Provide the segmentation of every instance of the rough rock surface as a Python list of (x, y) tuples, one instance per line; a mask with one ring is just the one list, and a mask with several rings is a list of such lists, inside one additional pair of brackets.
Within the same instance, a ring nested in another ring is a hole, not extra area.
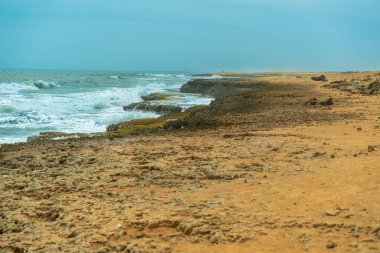
[(309, 105), (316, 106), (314, 105), (329, 106), (334, 104), (334, 103), (332, 98), (330, 97), (324, 100), (319, 100), (316, 98), (309, 99), (306, 104)]
[(325, 75), (321, 75), (319, 76), (315, 76), (311, 77), (311, 80), (316, 81), (323, 81), (323, 82), (327, 81), (327, 80)]
[[(100, 137), (83, 139), (35, 142), (0, 146), (0, 252), (228, 252), (295, 252), (380, 252), (380, 171), (378, 166), (380, 157), (380, 101), (377, 96), (354, 95), (334, 89), (329, 89), (309, 79), (311, 75), (300, 73), (295, 76), (258, 78), (247, 82), (267, 82), (263, 87), (251, 89), (237, 88), (228, 94), (220, 94), (211, 107), (194, 112), (184, 128), (147, 135), (138, 135), (112, 139)], [(337, 104), (330, 108), (303, 105), (309, 97), (325, 98), (331, 96)], [(326, 74), (330, 80), (361, 78), (370, 75), (374, 78), (378, 73)], [(206, 119), (213, 123), (205, 126)]]
[(333, 88), (352, 93), (358, 93), (368, 95), (379, 95), (380, 93), (380, 81), (378, 80), (374, 81), (373, 82), (374, 78), (370, 78), (366, 77), (368, 78), (361, 78), (359, 79), (353, 78), (349, 81), (345, 80), (342, 80), (334, 81), (329, 84), (325, 85), (325, 87)]
[(173, 97), (173, 95), (164, 93), (151, 93), (151, 94), (144, 96), (140, 97), (145, 101), (149, 101), (162, 100), (166, 100), (172, 97)]
[(178, 113), (182, 111), (182, 110), (181, 106), (175, 105), (158, 104), (147, 102), (141, 102), (137, 103), (133, 103), (123, 107), (124, 110), (138, 110), (154, 112), (163, 115)]
[(232, 82), (232, 80), (228, 78), (213, 80), (205, 79), (198, 79), (192, 80), (188, 82), (181, 87), (180, 91), (186, 93), (198, 93), (207, 94), (216, 97), (225, 94), (230, 91), (238, 89), (247, 89), (258, 88), (265, 84), (265, 81), (259, 80), (255, 80), (244, 78), (235, 78)]

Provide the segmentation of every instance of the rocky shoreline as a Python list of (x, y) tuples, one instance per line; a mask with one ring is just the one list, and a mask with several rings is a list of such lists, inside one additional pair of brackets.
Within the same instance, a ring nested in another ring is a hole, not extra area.
[[(380, 156), (380, 102), (376, 84), (380, 79), (380, 72), (312, 73), (277, 73), (273, 75), (260, 75), (223, 72), (215, 74), (226, 78), (193, 80), (182, 86), (181, 91), (212, 95), (216, 99), (208, 106), (201, 106), (151, 119), (143, 119), (111, 125), (104, 134), (70, 139), (59, 139), (59, 132), (53, 135), (59, 140), (40, 139), (25, 143), (0, 146), (0, 252), (195, 252), (378, 252), (380, 248), (380, 180), (379, 162)], [(311, 79), (324, 75), (327, 81)], [(342, 80), (349, 83), (336, 87)]]

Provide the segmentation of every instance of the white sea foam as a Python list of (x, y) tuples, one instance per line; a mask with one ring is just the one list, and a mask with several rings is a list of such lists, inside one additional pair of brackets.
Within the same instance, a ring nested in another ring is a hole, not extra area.
[(33, 85), (28, 84), (26, 83), (22, 83), (13, 82), (9, 83), (0, 83), (0, 94), (12, 94), (17, 93), (24, 90), (38, 90), (38, 88)]
[(213, 75), (205, 78), (210, 79), (219, 79), (224, 78), (222, 76), (218, 75)]
[[(110, 80), (110, 74), (76, 73), (71, 74), (53, 73), (29, 73), (17, 75), (0, 72), (0, 143), (7, 143), (25, 141), (27, 137), (46, 131), (74, 133), (79, 132), (88, 133), (105, 131), (107, 126), (112, 123), (139, 118), (158, 117), (155, 113), (139, 111), (124, 111), (123, 106), (132, 103), (142, 101), (141, 96), (156, 92), (178, 92), (181, 85), (189, 79), (187, 75), (175, 74), (138, 74), (132, 75), (127, 73), (123, 74), (123, 78)], [(167, 103), (180, 104), (185, 109), (191, 106), (199, 104), (209, 104), (211, 98), (188, 94), (179, 94)], [(39, 80), (37, 81), (24, 81), (26, 80)]]
[(40, 89), (44, 89), (55, 88), (60, 87), (60, 86), (53, 82), (49, 82), (41, 80), (36, 80), (38, 81), (29, 81), (18, 83), (19, 82), (4, 83), (0, 83), (0, 94), (11, 94), (18, 93), (18, 92), (30, 90), (31, 91)]

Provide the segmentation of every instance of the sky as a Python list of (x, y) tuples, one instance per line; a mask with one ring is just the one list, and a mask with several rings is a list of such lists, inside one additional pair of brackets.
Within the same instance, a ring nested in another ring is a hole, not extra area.
[(0, 69), (42, 69), (75, 70), (174, 71), (309, 71), (373, 70), (380, 68), (380, 0), (374, 0), (0, 0)]

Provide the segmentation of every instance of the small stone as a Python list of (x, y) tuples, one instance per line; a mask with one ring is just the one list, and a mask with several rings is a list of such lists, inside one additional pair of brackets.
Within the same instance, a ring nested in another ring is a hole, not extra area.
[(358, 247), (358, 243), (356, 242), (354, 242), (348, 245), (351, 247), (357, 248)]
[(87, 163), (90, 164), (94, 164), (96, 162), (96, 158), (91, 158), (89, 159), (88, 159)]
[(194, 235), (203, 235), (208, 234), (210, 233), (210, 229), (206, 226), (202, 226), (200, 227), (196, 227), (192, 230), (191, 234)]
[(325, 155), (325, 153), (323, 152), (319, 152), (317, 151), (312, 154), (312, 158), (320, 157), (321, 156)]
[(331, 249), (335, 248), (336, 246), (337, 248), (337, 244), (335, 242), (329, 241), (328, 241), (326, 245), (326, 248)]
[(143, 238), (147, 237), (145, 233), (143, 232), (139, 232), (136, 234), (136, 238)]
[(333, 105), (334, 103), (332, 98), (330, 97), (325, 100), (319, 102), (319, 105), (324, 106)]
[(65, 157), (62, 157), (58, 160), (59, 164), (63, 164), (67, 161), (67, 157), (63, 156)]
[(324, 212), (326, 213), (325, 214), (328, 216), (335, 216), (341, 212), (338, 210), (328, 210)]
[(369, 145), (368, 148), (368, 152), (374, 152), (375, 150), (375, 148), (373, 146)]
[(190, 240), (191, 243), (199, 243), (200, 241), (198, 237), (192, 236), (191, 236), (189, 240)]
[(67, 237), (70, 238), (74, 238), (78, 236), (78, 235), (82, 233), (83, 232), (79, 230), (75, 230), (73, 231), (69, 234), (68, 235)]
[(221, 233), (216, 233), (210, 238), (210, 242), (213, 244), (217, 244), (223, 241), (224, 237)]

